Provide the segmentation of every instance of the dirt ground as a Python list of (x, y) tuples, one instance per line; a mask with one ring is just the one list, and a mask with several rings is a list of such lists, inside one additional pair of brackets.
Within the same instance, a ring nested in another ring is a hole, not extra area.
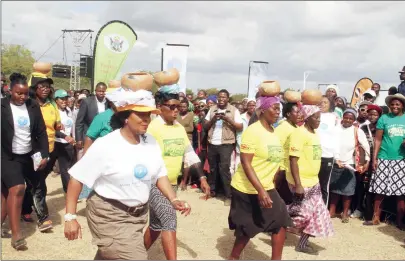
[[(295, 252), (294, 247), (299, 239), (294, 235), (288, 234), (284, 249), (283, 259), (295, 260), (300, 259), (321, 259), (326, 260), (335, 259), (355, 259), (394, 260), (405, 259), (405, 247), (404, 242), (405, 234), (394, 227), (385, 224), (375, 227), (363, 227), (360, 220), (351, 219), (349, 224), (342, 224), (339, 219), (334, 219), (335, 236), (328, 239), (314, 239), (310, 240), (313, 246), (321, 252), (317, 257)], [(230, 207), (225, 207), (220, 199), (211, 199), (205, 202), (199, 199), (200, 194), (195, 191), (189, 190), (184, 192), (179, 192), (179, 197), (188, 201), (192, 207), (192, 213), (189, 217), (178, 216), (178, 259), (190, 259), (215, 260), (227, 258), (232, 248), (234, 241), (233, 232), (228, 229), (227, 218)], [(82, 240), (70, 241), (66, 240), (63, 233), (64, 197), (59, 176), (50, 175), (47, 180), (48, 188), (48, 204), (54, 226), (53, 232), (44, 234), (37, 231), (35, 224), (23, 223), (24, 232), (27, 237), (28, 247), (26, 251), (15, 251), (10, 244), (10, 239), (2, 239), (2, 259), (35, 259), (39, 260), (68, 259), (93, 259), (97, 248), (91, 244), (91, 235), (86, 222), (84, 202), (78, 204), (79, 221), (82, 227), (83, 236)], [(261, 234), (249, 243), (241, 257), (243, 259), (271, 259), (271, 241), (269, 235)], [(159, 239), (149, 251), (149, 259), (158, 260), (165, 259)]]

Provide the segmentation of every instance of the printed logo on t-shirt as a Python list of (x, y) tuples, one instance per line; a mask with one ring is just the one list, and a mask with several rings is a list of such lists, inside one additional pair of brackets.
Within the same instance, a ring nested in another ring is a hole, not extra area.
[(388, 133), (389, 137), (404, 137), (405, 135), (405, 126), (400, 124), (392, 124), (388, 126)]
[(319, 127), (320, 129), (324, 130), (328, 129), (328, 125), (325, 123), (321, 123)]
[(164, 155), (162, 156), (172, 157), (176, 157), (183, 156), (184, 154), (185, 149), (184, 140), (183, 138), (179, 138), (175, 139), (164, 139), (163, 142), (164, 151), (163, 152)]
[(267, 160), (271, 162), (281, 162), (283, 154), (282, 156), (282, 154), (283, 150), (281, 146), (273, 146), (269, 145), (267, 146), (268, 152), (268, 158)]
[(319, 145), (313, 145), (313, 160), (321, 160), (322, 152), (321, 146)]
[(20, 128), (25, 127), (28, 123), (28, 118), (24, 116), (19, 116), (21, 117), (18, 117), (17, 121), (18, 125)]
[(148, 172), (147, 168), (143, 165), (141, 164), (139, 164), (135, 166), (134, 171), (134, 176), (139, 179), (141, 179), (145, 177), (148, 173)]
[(67, 119), (64, 123), (65, 127), (72, 127), (73, 125), (73, 121), (71, 119)]

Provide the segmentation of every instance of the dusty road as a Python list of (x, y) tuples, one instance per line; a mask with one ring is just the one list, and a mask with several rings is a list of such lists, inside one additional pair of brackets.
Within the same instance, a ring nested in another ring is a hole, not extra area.
[[(329, 239), (311, 239), (312, 245), (320, 251), (320, 255), (316, 257), (300, 254), (293, 250), (298, 238), (292, 234), (288, 234), (284, 250), (283, 259), (305, 259), (365, 259), (384, 260), (405, 259), (405, 247), (403, 241), (405, 237), (405, 233), (385, 224), (375, 227), (363, 227), (360, 220), (351, 219), (349, 224), (342, 224), (338, 218), (333, 221), (335, 232), (335, 236)], [(52, 233), (43, 234), (37, 231), (35, 224), (23, 223), (24, 232), (27, 237), (28, 250), (17, 252), (10, 245), (10, 239), (2, 239), (2, 259), (40, 259), (44, 260), (61, 259), (93, 259), (97, 248), (91, 244), (91, 237), (85, 217), (85, 202), (79, 203), (79, 221), (82, 227), (83, 239), (71, 242), (65, 239), (63, 233), (64, 197), (59, 176), (50, 175), (47, 180), (48, 188), (48, 202), (52, 220), (55, 226)], [(199, 200), (199, 194), (191, 190), (184, 192), (179, 192), (179, 197), (188, 200), (193, 208), (191, 216), (186, 217), (178, 216), (178, 259), (226, 259), (230, 252), (234, 241), (233, 232), (228, 229), (227, 222), (229, 207), (224, 207), (222, 201), (213, 198), (208, 201)], [(271, 254), (270, 237), (262, 233), (252, 240), (240, 258), (246, 259), (270, 259)], [(149, 259), (165, 259), (159, 239), (149, 251)]]

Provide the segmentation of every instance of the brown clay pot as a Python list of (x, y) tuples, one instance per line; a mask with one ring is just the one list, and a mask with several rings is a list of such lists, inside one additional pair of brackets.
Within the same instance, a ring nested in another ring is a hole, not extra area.
[(259, 92), (261, 96), (277, 96), (280, 92), (280, 85), (278, 81), (267, 80), (262, 82), (259, 87)]
[(305, 105), (319, 105), (321, 101), (322, 97), (322, 93), (318, 90), (312, 89), (307, 89), (309, 90), (304, 90), (301, 95), (302, 99), (302, 103)]
[(301, 101), (301, 93), (296, 91), (288, 90), (284, 93), (284, 100), (288, 102), (289, 103), (296, 103)]
[(132, 73), (127, 73), (122, 76), (121, 81), (121, 87), (131, 89), (132, 91), (143, 90), (151, 91), (152, 89), (153, 81), (153, 77), (152, 75), (145, 72), (136, 72)]
[(33, 68), (35, 72), (39, 72), (44, 74), (48, 74), (51, 71), (52, 67), (51, 63), (40, 62), (36, 62), (33, 64)]
[(156, 72), (154, 75), (154, 79), (155, 83), (159, 86), (170, 85), (177, 83), (179, 81), (180, 75), (177, 69), (173, 68), (170, 69), (166, 71), (164, 71)]
[(108, 84), (108, 88), (119, 88), (121, 85), (121, 81), (117, 80), (110, 80)]

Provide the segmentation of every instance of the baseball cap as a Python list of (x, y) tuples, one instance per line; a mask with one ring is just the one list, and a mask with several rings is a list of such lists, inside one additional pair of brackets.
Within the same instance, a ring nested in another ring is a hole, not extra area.
[(55, 99), (59, 98), (63, 98), (68, 97), (68, 93), (64, 90), (60, 89), (55, 92), (54, 97)]

